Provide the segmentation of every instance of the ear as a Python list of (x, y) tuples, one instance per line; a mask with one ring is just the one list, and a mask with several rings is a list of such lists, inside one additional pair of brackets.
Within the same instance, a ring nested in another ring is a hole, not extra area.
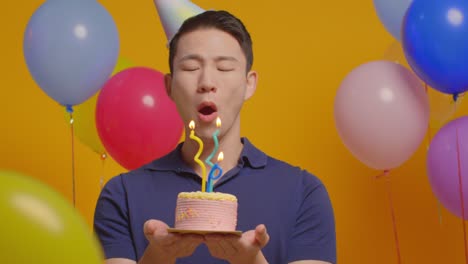
[(252, 97), (256, 90), (257, 83), (258, 77), (257, 72), (253, 71), (249, 71), (247, 75), (247, 85), (244, 97), (244, 100), (248, 100), (251, 96)]
[(172, 77), (170, 73), (166, 74), (165, 73), (164, 80), (166, 92), (169, 98), (171, 98), (171, 100), (173, 100), (171, 91), (172, 87), (171, 88)]

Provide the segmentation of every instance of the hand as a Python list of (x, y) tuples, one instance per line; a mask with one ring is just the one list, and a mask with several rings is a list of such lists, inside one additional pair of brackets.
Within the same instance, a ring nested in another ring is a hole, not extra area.
[(260, 250), (269, 242), (269, 237), (266, 228), (263, 224), (257, 226), (255, 230), (250, 230), (244, 233), (240, 237), (233, 235), (225, 235), (213, 234), (205, 235), (205, 242), (212, 256), (218, 258), (226, 260), (233, 264), (241, 263), (243, 264), (264, 263), (268, 263)]
[(203, 241), (203, 237), (199, 235), (187, 234), (176, 234), (168, 233), (168, 225), (161, 221), (157, 220), (147, 220), (144, 225), (144, 233), (149, 243), (140, 263), (175, 263), (176, 259), (192, 255), (195, 250)]

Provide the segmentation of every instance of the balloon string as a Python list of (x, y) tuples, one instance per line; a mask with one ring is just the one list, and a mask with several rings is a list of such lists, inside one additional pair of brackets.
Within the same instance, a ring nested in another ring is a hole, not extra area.
[[(439, 221), (439, 226), (443, 225), (442, 224), (442, 215), (441, 204), (439, 200), (437, 198), (436, 200), (437, 204), (437, 208)], [(428, 126), (428, 137), (426, 149), (428, 152), (430, 145), (431, 141), (432, 141), (431, 127), (430, 123)]]
[(105, 181), (105, 163), (107, 156), (106, 152), (101, 154), (102, 168), (100, 180), (100, 188), (102, 189), (104, 187)]
[(456, 128), (457, 156), (458, 175), (459, 181), (459, 190), (461, 203), (462, 221), (464, 241), (465, 262), (468, 264), (468, 257), (467, 240), (466, 236), (465, 215), (464, 197), (463, 192), (463, 185), (461, 171), (460, 151), (459, 140), (458, 128)]
[[(431, 122), (429, 122), (428, 125), (428, 135), (427, 140), (426, 151), (428, 151), (432, 140)], [(440, 201), (437, 198), (437, 207), (439, 222), (439, 226), (443, 225), (442, 224), (442, 214)], [(424, 83), (425, 90), (426, 92), (428, 97), (430, 98), (429, 88), (428, 87), (427, 83)]]
[(391, 170), (384, 170), (383, 173), (379, 174), (380, 175), (375, 176), (375, 179), (378, 179), (388, 175), (390, 171)]
[(401, 256), (399, 242), (397, 229), (396, 222), (395, 211), (392, 197), (391, 186), (390, 177), (388, 176), (384, 178), (386, 178), (386, 183), (388, 196), (390, 207), (392, 220), (392, 224), (394, 233), (394, 236), (397, 254), (398, 261), (397, 263), (401, 264)]
[(71, 157), (72, 163), (71, 161), (72, 173), (72, 192), (73, 206), (76, 207), (76, 202), (75, 183), (75, 159), (74, 140), (74, 129), (73, 122), (74, 124), (73, 113), (73, 108), (72, 110), (71, 106), (67, 106), (67, 110), (69, 113), (70, 117), (70, 121), (71, 141)]
[(464, 97), (464, 93), (460, 93), (462, 94), (457, 94), (456, 97), (454, 95), (454, 100), (452, 101), (453, 107), (453, 114), (455, 114), (457, 112), (460, 101), (459, 102), (460, 98)]
[(386, 181), (386, 186), (389, 203), (392, 222), (393, 231), (396, 249), (397, 257), (398, 264), (401, 264), (401, 255), (399, 242), (397, 229), (395, 213), (391, 188), (390, 176), (389, 175), (390, 170), (384, 170), (382, 174), (376, 176), (375, 178), (378, 179), (384, 177), (385, 177)]
[(428, 135), (427, 139), (428, 137), (426, 148), (426, 150), (429, 150), (430, 144), (432, 140), (431, 126), (429, 123), (428, 128)]
[[(427, 151), (429, 148), (432, 137), (431, 136), (431, 124), (432, 123), (428, 122), (428, 138), (426, 148)], [(427, 95), (428, 99), (429, 100), (430, 100), (430, 96), (428, 88), (427, 83), (424, 83), (425, 91)]]

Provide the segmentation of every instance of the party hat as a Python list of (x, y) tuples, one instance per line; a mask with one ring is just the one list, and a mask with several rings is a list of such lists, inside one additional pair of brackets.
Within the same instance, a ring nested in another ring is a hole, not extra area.
[(188, 18), (206, 11), (188, 0), (154, 0), (154, 2), (164, 29), (168, 42), (168, 44), (180, 27), (184, 21)]

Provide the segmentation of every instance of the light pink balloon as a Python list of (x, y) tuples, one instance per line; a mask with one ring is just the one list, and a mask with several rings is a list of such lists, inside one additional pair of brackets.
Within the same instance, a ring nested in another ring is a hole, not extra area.
[(429, 119), (429, 104), (428, 97), (419, 79), (411, 72), (401, 65), (387, 61), (374, 61), (359, 66), (349, 73), (341, 83), (335, 99), (334, 111), (337, 130), (343, 142), (353, 155), (369, 167), (380, 170), (392, 169), (398, 167), (410, 158), (420, 145), (424, 138), (427, 130)]

